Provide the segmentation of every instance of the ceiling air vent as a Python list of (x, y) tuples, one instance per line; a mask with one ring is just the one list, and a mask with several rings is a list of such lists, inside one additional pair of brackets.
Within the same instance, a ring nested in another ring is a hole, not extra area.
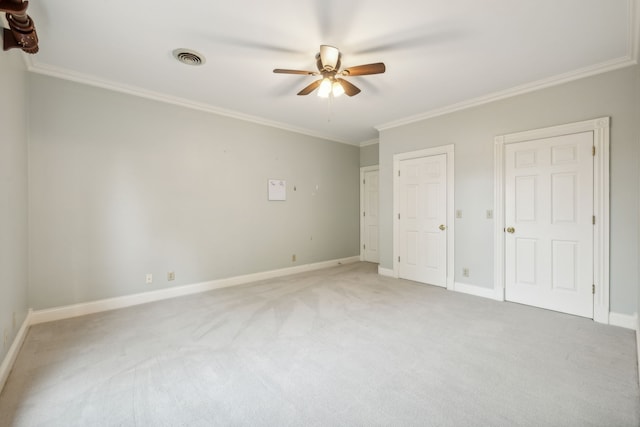
[(205, 62), (205, 58), (199, 53), (192, 50), (186, 49), (176, 49), (173, 51), (173, 55), (178, 61), (188, 65), (195, 65), (193, 66), (203, 65)]

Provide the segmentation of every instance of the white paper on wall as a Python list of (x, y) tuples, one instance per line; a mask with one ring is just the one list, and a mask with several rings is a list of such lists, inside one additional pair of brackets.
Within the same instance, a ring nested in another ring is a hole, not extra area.
[(286, 180), (270, 179), (268, 181), (268, 201), (286, 201)]

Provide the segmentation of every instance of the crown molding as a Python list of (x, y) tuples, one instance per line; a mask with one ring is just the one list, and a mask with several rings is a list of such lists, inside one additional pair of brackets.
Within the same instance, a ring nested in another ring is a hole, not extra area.
[(378, 131), (386, 130), (424, 120), (479, 106), (501, 100), (570, 82), (576, 80), (595, 75), (634, 65), (637, 63), (631, 56), (626, 56), (570, 72), (561, 74), (548, 78), (536, 81), (468, 100), (401, 119), (383, 124), (374, 126)]
[[(533, 82), (474, 98), (393, 121), (373, 126), (378, 131), (385, 130), (444, 115), (542, 89), (566, 83), (583, 78), (611, 71), (640, 63), (640, 0), (628, 0), (629, 11), (627, 52), (626, 56)], [(131, 95), (236, 119), (330, 141), (360, 147), (376, 144), (380, 141), (377, 138), (361, 142), (349, 141), (309, 129), (298, 127), (264, 118), (226, 109), (209, 104), (196, 102), (185, 99), (147, 90), (137, 87), (124, 85), (66, 69), (38, 64), (34, 59), (34, 55), (22, 53), (28, 71)]]
[(523, 94), (581, 79), (587, 77), (630, 66), (640, 63), (640, 0), (629, 0), (628, 4), (629, 10), (629, 36), (626, 56), (579, 69), (540, 80), (464, 101), (447, 106), (379, 125), (373, 127), (379, 131), (386, 130), (455, 112)]
[(379, 144), (379, 138), (375, 138), (373, 139), (367, 140), (362, 142), (358, 144), (360, 148), (361, 147), (364, 147)]
[(171, 104), (182, 107), (214, 114), (279, 129), (326, 140), (354, 146), (358, 146), (358, 143), (341, 139), (308, 129), (294, 126), (288, 124), (230, 110), (204, 103), (196, 102), (132, 86), (122, 84), (62, 68), (39, 64), (33, 60), (33, 55), (24, 55), (28, 71), (35, 73), (83, 84), (147, 99)]

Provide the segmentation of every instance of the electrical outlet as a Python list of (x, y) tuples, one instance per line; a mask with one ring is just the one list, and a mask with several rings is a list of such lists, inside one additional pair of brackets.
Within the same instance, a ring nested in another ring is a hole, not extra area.
[(294, 253), (292, 256), (292, 262), (296, 262), (296, 256)]
[(146, 284), (151, 284), (153, 281), (153, 275), (151, 273), (147, 273), (149, 274), (146, 274)]
[(170, 281), (176, 280), (175, 279), (175, 272), (168, 272), (167, 276), (167, 280)]
[(455, 214), (458, 219), (462, 218), (462, 211), (460, 210), (456, 210)]
[(487, 210), (486, 213), (486, 218), (489, 219), (493, 219), (493, 210)]
[(463, 268), (463, 276), (465, 277), (469, 277), (470, 273), (469, 275), (469, 268)]

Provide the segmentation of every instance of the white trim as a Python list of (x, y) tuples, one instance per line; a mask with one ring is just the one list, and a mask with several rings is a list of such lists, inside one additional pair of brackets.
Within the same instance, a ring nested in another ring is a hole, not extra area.
[(138, 87), (125, 85), (111, 81), (101, 79), (97, 77), (48, 65), (36, 64), (30, 55), (26, 59), (28, 71), (35, 73), (49, 76), (101, 88), (134, 96), (171, 104), (182, 107), (210, 113), (292, 132), (354, 146), (359, 146), (357, 142), (352, 142), (309, 129), (298, 127), (285, 123), (275, 121), (207, 104), (148, 90)]
[(450, 290), (454, 289), (455, 256), (454, 245), (455, 241), (454, 237), (455, 223), (455, 209), (454, 205), (455, 197), (454, 173), (455, 161), (454, 156), (455, 148), (454, 144), (449, 144), (415, 151), (395, 154), (393, 157), (393, 271), (394, 277), (399, 277), (399, 264), (397, 260), (399, 253), (399, 227), (398, 214), (400, 209), (398, 173), (400, 169), (400, 161), (437, 155), (446, 154), (447, 160), (447, 268), (446, 287)]
[(426, 112), (383, 124), (374, 126), (375, 130), (382, 131), (432, 118), (475, 107), (501, 100), (555, 86), (599, 74), (615, 70), (629, 66), (635, 65), (638, 61), (628, 56), (619, 58), (548, 78), (525, 84), (479, 97), (467, 100), (440, 108), (433, 109)]
[(29, 310), (9, 349), (0, 366), (0, 393), (1, 393), (12, 369), (19, 352), (26, 337), (31, 321), (32, 310)]
[(596, 154), (594, 158), (594, 213), (596, 217), (596, 223), (594, 227), (594, 279), (596, 287), (594, 301), (594, 321), (602, 323), (609, 323), (610, 297), (610, 274), (609, 270), (610, 246), (610, 185), (609, 181), (610, 177), (610, 121), (609, 116), (591, 121), (591, 125), (594, 132), (594, 145), (596, 149)]
[(611, 325), (620, 327), (628, 329), (637, 330), (638, 324), (638, 317), (637, 313), (632, 315), (610, 312), (609, 315), (609, 324)]
[(639, 385), (640, 383), (640, 325), (636, 323), (636, 337), (637, 351), (638, 365)]
[(638, 0), (629, 0), (629, 15), (630, 19), (629, 26), (629, 44), (628, 48), (632, 59), (635, 63), (638, 63), (640, 56), (640, 8), (638, 5)]
[(31, 324), (35, 324), (75, 317), (105, 311), (128, 307), (172, 298), (204, 292), (216, 289), (234, 286), (267, 279), (316, 270), (359, 261), (359, 256), (345, 258), (268, 271), (215, 280), (154, 291), (76, 304), (72, 305), (34, 311), (31, 316)]
[(393, 278), (397, 278), (397, 276), (395, 276), (393, 269), (384, 268), (380, 266), (378, 266), (378, 274), (382, 276)]
[(365, 210), (365, 186), (364, 181), (366, 172), (379, 171), (379, 165), (360, 167), (360, 261), (364, 261), (364, 255), (363, 251), (365, 242), (364, 240), (365, 234), (365, 223), (363, 214)]
[(375, 138), (373, 139), (361, 142), (362, 143), (358, 144), (360, 148), (364, 147), (379, 144), (379, 138)]
[(476, 296), (490, 299), (500, 301), (502, 301), (501, 295), (496, 294), (495, 289), (483, 287), (475, 285), (468, 284), (456, 282), (455, 281), (453, 290), (457, 292)]
[(596, 291), (594, 299), (594, 321), (605, 324), (610, 323), (609, 314), (609, 154), (609, 144), (610, 120), (608, 116), (590, 120), (499, 136), (495, 137), (494, 156), (494, 211), (495, 223), (494, 227), (495, 291), (504, 298), (504, 268), (504, 229), (505, 225), (504, 208), (504, 149), (507, 144), (589, 131), (593, 131), (594, 145), (596, 152), (594, 159), (594, 213), (596, 217), (596, 223), (594, 227), (594, 282), (596, 286)]
[(504, 236), (503, 236), (505, 224), (504, 211), (504, 150), (505, 136), (497, 136), (494, 141), (494, 239), (494, 290), (495, 294), (500, 296), (500, 300), (504, 302), (504, 290), (505, 286), (504, 271)]

